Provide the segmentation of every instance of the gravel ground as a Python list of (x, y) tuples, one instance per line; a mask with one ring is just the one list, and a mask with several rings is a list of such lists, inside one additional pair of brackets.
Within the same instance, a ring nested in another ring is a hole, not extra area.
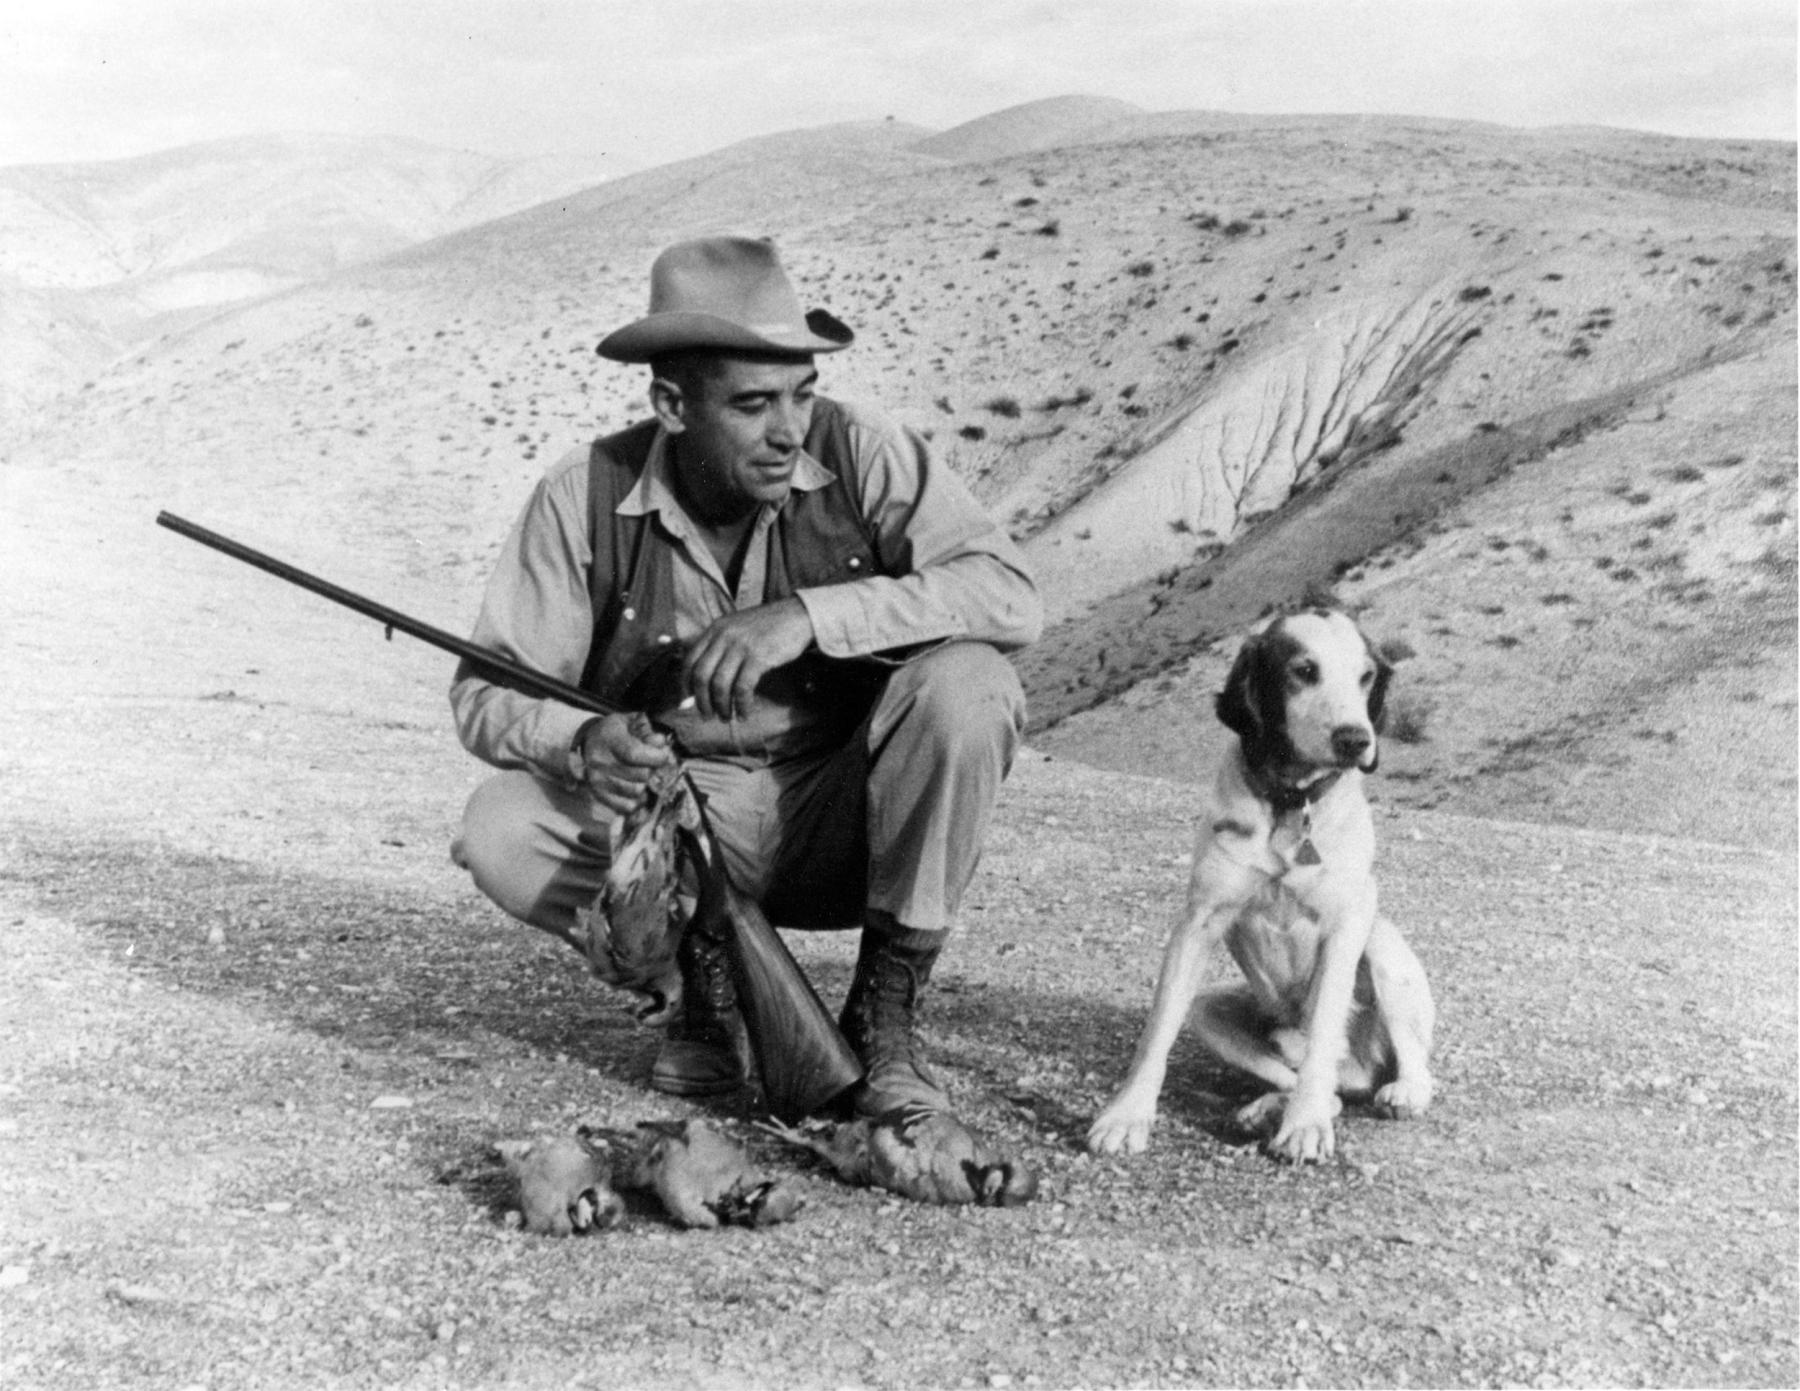
[[(656, 1042), (556, 944), (509, 925), (407, 834), (322, 858), (306, 833), (197, 848), (191, 835), (113, 835), (53, 808), (0, 821), (0, 1211), (0, 1382), (10, 1386), (667, 1386), (1794, 1385), (1797, 1380), (1794, 880), (1785, 859), (1733, 847), (1382, 808), (1384, 900), (1420, 950), (1441, 1003), (1440, 1104), (1417, 1124), (1347, 1116), (1337, 1162), (1301, 1171), (1279, 1168), (1223, 1131), (1234, 1084), (1181, 1044), (1153, 1151), (1131, 1161), (1088, 1158), (1079, 1139), (1128, 1056), (1185, 874), (1193, 789), (1029, 755), (1016, 772), (963, 928), (931, 994), (930, 1033), (959, 1108), (1042, 1167), (1044, 1195), (1018, 1211), (937, 1211), (851, 1188), (751, 1130), (744, 1112), (674, 1103), (639, 1085)], [(518, 1231), (494, 1140), (678, 1115), (711, 1118), (802, 1188), (808, 1204), (793, 1224), (765, 1231), (684, 1232), (641, 1205), (621, 1232), (559, 1242)], [(851, 943), (844, 937), (790, 937), (830, 1001), (846, 984)], [(390, 798), (377, 735), (360, 784)], [(308, 717), (272, 712), (297, 739)]]

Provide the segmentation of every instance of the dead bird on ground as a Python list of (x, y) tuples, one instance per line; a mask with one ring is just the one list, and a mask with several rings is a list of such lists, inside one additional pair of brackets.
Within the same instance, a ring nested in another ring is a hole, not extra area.
[(1001, 1151), (946, 1111), (922, 1106), (902, 1106), (874, 1118), (862, 1118), (814, 1130), (804, 1130), (774, 1121), (760, 1123), (763, 1129), (824, 1159), (844, 1182), (884, 1189), (918, 1202), (940, 1205), (1021, 1206), (1036, 1196), (1039, 1181), (1034, 1170)]

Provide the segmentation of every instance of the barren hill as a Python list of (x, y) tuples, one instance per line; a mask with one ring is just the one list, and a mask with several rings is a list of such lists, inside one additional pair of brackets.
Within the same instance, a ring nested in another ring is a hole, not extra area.
[(1117, 123), (1147, 114), (1140, 107), (1112, 98), (1089, 96), (1066, 96), (1030, 102), (981, 117), (919, 141), (911, 148), (947, 160), (962, 162), (991, 161), (1071, 144), (1109, 129)]
[(17, 329), (7, 339), (25, 346), (0, 372), (0, 406), (14, 414), (20, 402), (74, 384), (129, 343), (193, 320), (199, 314), (330, 274), (335, 270), (601, 182), (631, 166), (612, 156), (501, 158), (398, 139), (282, 134), (222, 140), (127, 159), (81, 164), (16, 166), (0, 169), (0, 303)]
[[(648, 261), (669, 240), (728, 228), (776, 236), (807, 295), (859, 329), (858, 348), (826, 363), (826, 390), (879, 400), (926, 433), (1027, 542), (1060, 623), (1023, 661), (1044, 746), (1122, 766), (1185, 774), (1205, 751), (1207, 694), (1227, 642), (1267, 607), (1331, 583), (1419, 656), (1402, 674), (1422, 709), (1400, 769), (1418, 800), (1470, 806), (1510, 776), (1507, 749), (1560, 749), (1556, 760), (1693, 775), (1744, 720), (1760, 734), (1741, 791), (1791, 808), (1793, 513), (1794, 159), (1791, 145), (1379, 118), (1261, 118), (1138, 112), (1084, 98), (1053, 106), (1074, 133), (1057, 147), (982, 159), (978, 136), (1004, 144), (1043, 124), (1015, 111), (964, 128), (957, 163), (929, 151), (940, 138), (891, 120), (792, 132), (640, 173), (305, 284), (166, 338), (37, 412), (10, 451), (8, 471), (48, 466), (141, 510), (165, 505), (411, 599), (448, 627), (465, 622), (493, 550), (535, 474), (571, 445), (633, 417), (645, 383), (592, 357), (599, 335), (641, 312)], [(1703, 634), (1744, 625), (1761, 673), (1687, 736), (1666, 737), (1678, 687), (1656, 677), (1669, 652), (1709, 670), (1737, 659)], [(1615, 773), (1591, 778), (1601, 813), (1631, 822), (1663, 796)], [(1554, 584), (1487, 595), (1482, 575), (1542, 550)], [(1497, 805), (1561, 815), (1528, 777)], [(1595, 753), (1599, 709), (1615, 712), (1620, 752)], [(1757, 836), (1765, 824), (1705, 815), (1701, 831)], [(1543, 699), (1536, 696), (1546, 642), (1561, 653)]]

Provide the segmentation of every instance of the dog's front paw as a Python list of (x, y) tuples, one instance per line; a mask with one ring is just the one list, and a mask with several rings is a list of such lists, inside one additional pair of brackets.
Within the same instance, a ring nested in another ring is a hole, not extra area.
[(1333, 1095), (1325, 1107), (1303, 1105), (1290, 1097), (1283, 1113), (1281, 1124), (1268, 1144), (1269, 1153), (1276, 1159), (1296, 1164), (1320, 1162), (1335, 1155), (1335, 1118), (1341, 1110), (1341, 1102)]
[(1409, 1077), (1397, 1079), (1380, 1088), (1372, 1099), (1373, 1109), (1380, 1115), (1394, 1119), (1415, 1119), (1426, 1111), (1433, 1097), (1433, 1086), (1429, 1077)]
[(1146, 1107), (1121, 1097), (1106, 1107), (1093, 1123), (1086, 1138), (1087, 1149), (1094, 1154), (1139, 1154), (1146, 1150), (1157, 1112), (1153, 1103)]

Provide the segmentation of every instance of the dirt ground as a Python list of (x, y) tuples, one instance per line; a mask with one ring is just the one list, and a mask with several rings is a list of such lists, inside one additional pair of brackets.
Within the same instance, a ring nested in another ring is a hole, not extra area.
[[(1018, 1211), (935, 1211), (847, 1187), (750, 1130), (745, 1116), (672, 1102), (641, 1086), (655, 1043), (562, 947), (509, 924), (448, 865), (444, 847), (477, 770), (454, 746), (442, 700), (445, 661), (152, 527), (156, 484), (12, 470), (0, 513), (0, 620), (10, 645), (0, 717), (0, 1259), (0, 1382), (16, 1387), (665, 1386), (1795, 1385), (1796, 1355), (1795, 879), (1789, 857), (1731, 845), (1379, 806), (1383, 896), (1425, 960), (1441, 1005), (1441, 1102), (1417, 1124), (1346, 1118), (1337, 1162), (1302, 1172), (1279, 1168), (1223, 1131), (1234, 1084), (1181, 1045), (1152, 1153), (1127, 1161), (1088, 1158), (1079, 1140), (1128, 1056), (1184, 875), (1196, 797), (1190, 785), (1093, 769), (1033, 752), (1021, 760), (927, 1020), (958, 1107), (1042, 1169), (1043, 1196)], [(559, 1243), (518, 1232), (492, 1146), (499, 1138), (708, 1115), (800, 1187), (808, 1204), (791, 1226), (688, 1234), (640, 1207), (622, 1232)], [(791, 937), (831, 1003), (848, 980), (848, 939)], [(379, 596), (455, 624), (471, 596), (419, 587)], [(337, 552), (338, 578), (378, 562)]]

